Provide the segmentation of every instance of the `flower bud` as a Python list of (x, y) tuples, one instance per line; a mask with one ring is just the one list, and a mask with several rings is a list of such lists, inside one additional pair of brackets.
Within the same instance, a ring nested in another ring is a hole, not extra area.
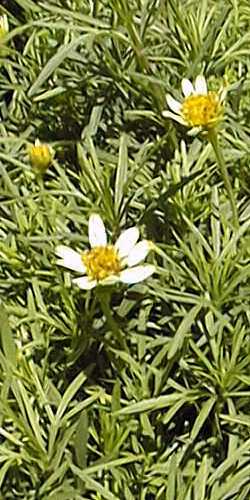
[(54, 153), (51, 147), (47, 144), (43, 144), (37, 139), (36, 138), (35, 144), (31, 146), (32, 145), (28, 146), (28, 149), (29, 159), (32, 166), (35, 169), (40, 173), (44, 173), (50, 165), (53, 159)]

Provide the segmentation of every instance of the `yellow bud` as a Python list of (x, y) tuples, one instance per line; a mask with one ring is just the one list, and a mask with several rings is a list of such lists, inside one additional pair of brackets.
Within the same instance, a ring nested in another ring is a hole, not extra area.
[(37, 138), (34, 145), (30, 146), (28, 146), (28, 150), (29, 158), (31, 164), (38, 172), (43, 173), (45, 172), (50, 165), (53, 159), (54, 153), (51, 147), (47, 144), (41, 144), (39, 140)]

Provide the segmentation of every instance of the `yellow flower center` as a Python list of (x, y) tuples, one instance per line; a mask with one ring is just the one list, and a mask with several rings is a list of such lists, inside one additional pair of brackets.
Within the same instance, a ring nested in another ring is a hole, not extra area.
[(193, 127), (197, 126), (201, 126), (205, 128), (212, 128), (219, 120), (223, 110), (218, 94), (215, 92), (210, 92), (205, 95), (192, 95), (186, 98), (185, 99), (182, 106), (182, 114), (185, 120), (189, 125)]
[(82, 260), (86, 268), (87, 275), (92, 279), (97, 281), (102, 280), (112, 275), (117, 275), (121, 270), (121, 262), (117, 252), (113, 245), (109, 245), (105, 246), (99, 246), (92, 249), (82, 254)]

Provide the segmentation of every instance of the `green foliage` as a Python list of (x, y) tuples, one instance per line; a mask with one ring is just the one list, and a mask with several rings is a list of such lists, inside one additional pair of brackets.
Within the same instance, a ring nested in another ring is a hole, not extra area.
[[(200, 0), (132, 0), (56, 0), (35, 2), (31, 0), (2, 0), (0, 13), (8, 16), (9, 31), (0, 44), (0, 198), (0, 464), (0, 498), (6, 500), (90, 500), (248, 500), (250, 496), (249, 386), (250, 382), (249, 326), (250, 258), (249, 150), (250, 142), (249, 30), (250, 8), (246, 0)], [(101, 309), (101, 295), (81, 290), (70, 283), (73, 273), (56, 265), (55, 248), (59, 243), (82, 251), (88, 244), (87, 230), (89, 215), (94, 212), (100, 213), (113, 239), (124, 229), (137, 224), (143, 236), (156, 244), (147, 261), (157, 265), (157, 272), (145, 282), (130, 286), (114, 286)], [(212, 149), (205, 137), (188, 135), (186, 129), (162, 117), (166, 91), (178, 98), (181, 78), (193, 78), (203, 72), (212, 88), (217, 88), (224, 79), (229, 84), (224, 120), (220, 127), (220, 142), (229, 172), (239, 216), (240, 229), (233, 227), (230, 205)], [(32, 170), (26, 149), (37, 137), (56, 151), (53, 163), (43, 176)]]

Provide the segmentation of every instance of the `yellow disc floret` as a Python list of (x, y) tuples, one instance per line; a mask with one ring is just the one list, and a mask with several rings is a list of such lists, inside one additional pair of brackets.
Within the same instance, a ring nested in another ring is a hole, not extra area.
[(215, 92), (209, 92), (208, 94), (202, 95), (193, 95), (186, 97), (182, 105), (181, 111), (184, 119), (190, 126), (194, 127), (213, 128), (220, 119), (223, 112), (223, 107), (220, 101), (218, 94)]
[(105, 246), (98, 246), (82, 254), (82, 260), (86, 268), (87, 275), (92, 279), (99, 281), (104, 279), (112, 275), (116, 275), (120, 273), (121, 269), (121, 262), (117, 252), (113, 245), (109, 245)]

